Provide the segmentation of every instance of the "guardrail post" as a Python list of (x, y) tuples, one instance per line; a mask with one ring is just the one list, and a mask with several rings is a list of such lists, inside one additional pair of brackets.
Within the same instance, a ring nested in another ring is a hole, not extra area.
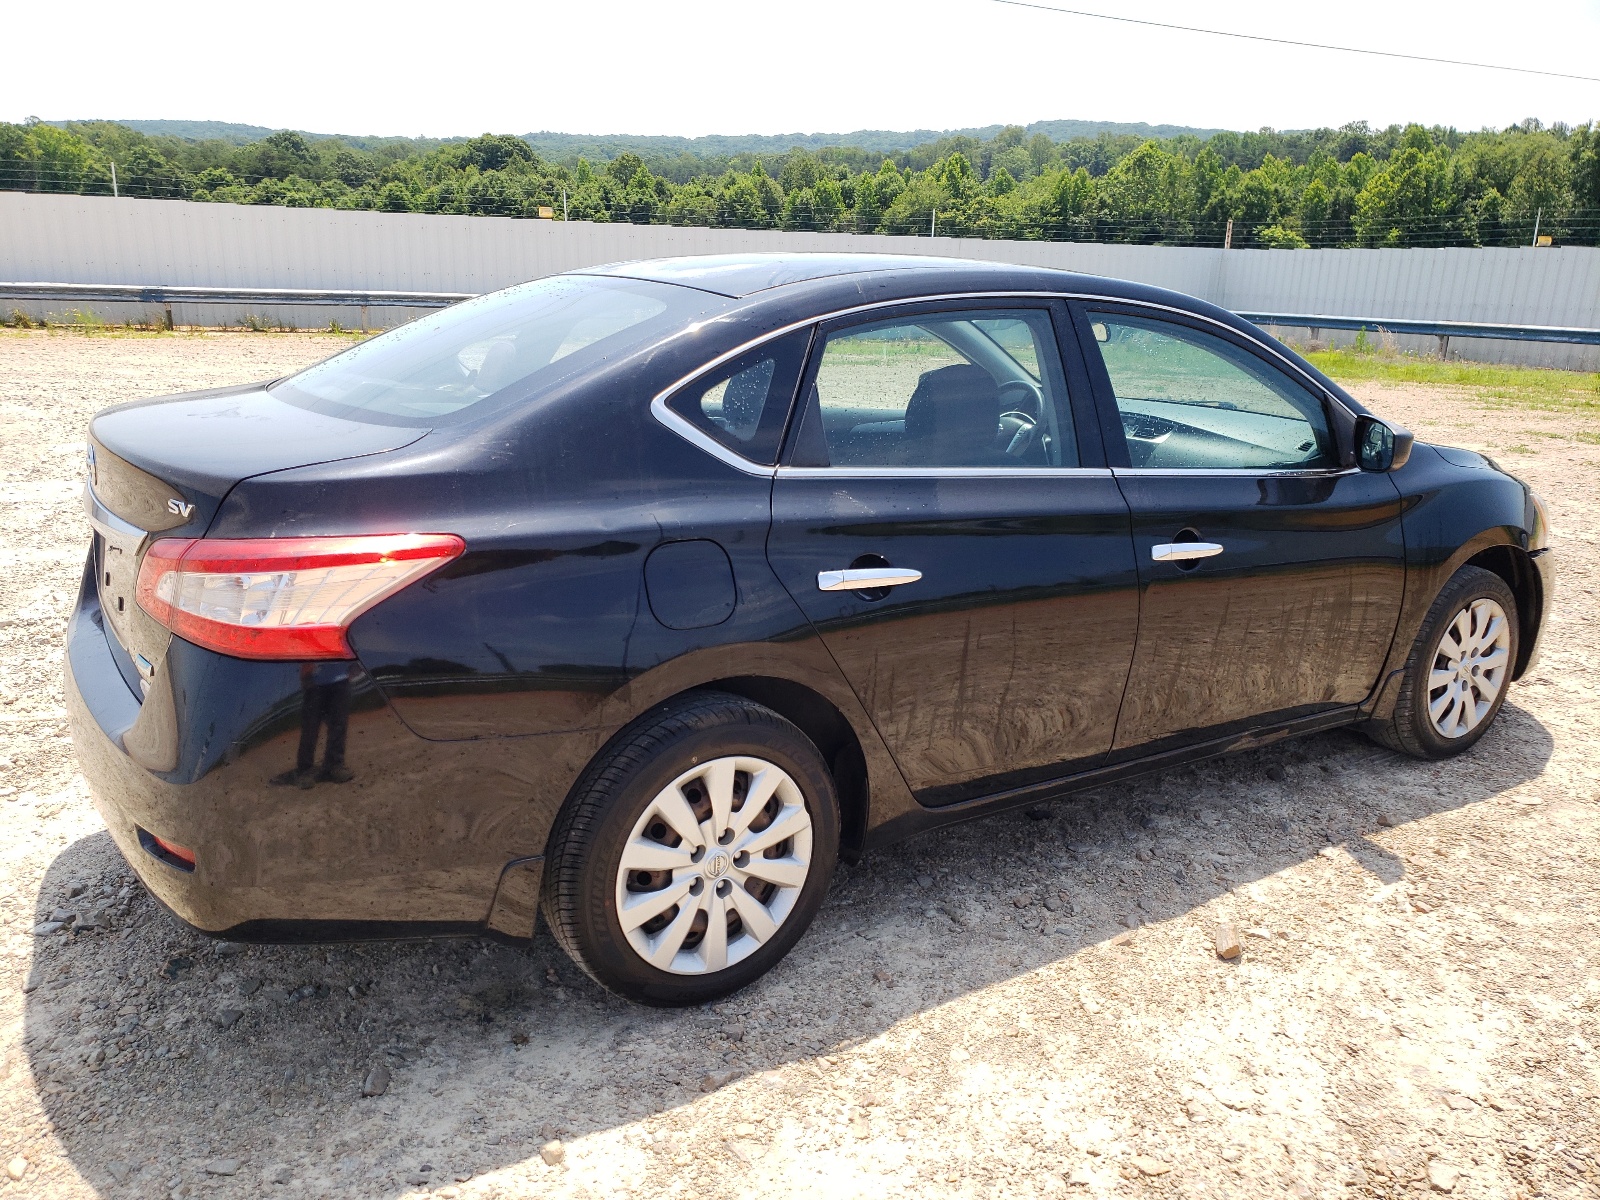
[(365, 303), (360, 306), (360, 318), (361, 332), (365, 334), (368, 330), (368, 307)]
[(167, 301), (163, 303), (164, 317), (164, 326), (166, 331), (170, 332), (174, 330), (174, 319), (171, 302)]
[(1445, 334), (1438, 335), (1439, 355), (1441, 361), (1447, 361), (1449, 349), (1449, 335)]

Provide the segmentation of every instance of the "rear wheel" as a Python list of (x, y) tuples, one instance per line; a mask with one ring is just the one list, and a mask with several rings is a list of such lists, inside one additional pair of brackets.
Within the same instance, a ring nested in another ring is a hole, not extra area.
[(627, 998), (660, 1006), (701, 1003), (741, 988), (771, 968), (801, 936), (820, 904), (837, 860), (839, 820), (834, 784), (820, 753), (799, 729), (778, 714), (739, 696), (704, 692), (662, 712), (649, 714), (623, 733), (579, 783), (552, 832), (543, 896), (544, 916), (563, 948), (595, 981)]
[(1465, 751), (1487, 732), (1503, 705), (1520, 642), (1515, 597), (1503, 579), (1487, 570), (1465, 566), (1450, 579), (1427, 613), (1407, 664), (1392, 718), (1369, 726), (1368, 731), (1378, 742), (1419, 758), (1442, 759)]

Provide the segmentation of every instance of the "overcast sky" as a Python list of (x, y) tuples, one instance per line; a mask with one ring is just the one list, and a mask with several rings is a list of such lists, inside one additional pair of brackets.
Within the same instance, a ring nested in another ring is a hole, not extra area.
[[(1574, 123), (1600, 117), (1600, 85), (1221, 39), (999, 6), (990, 0), (816, 0), (803, 4), (750, 0), (615, 0), (566, 6), (496, 0), (349, 7), (289, 0), (249, 5), (170, 1), (153, 7), (80, 1), (68, 7), (33, 2), (9, 5), (0, 82), (0, 119), (139, 118), (214, 119), (325, 132), (450, 136), (492, 131), (702, 135), (964, 127), (1067, 117), (1243, 129), (1416, 121), (1475, 128), (1533, 117)], [(1600, 0), (1552, 0), (1527, 7), (1463, 0), (1450, 5), (1374, 0), (1300, 6), (1254, 0), (1205, 5), (1175, 0), (1039, 0), (1088, 10), (1287, 37), (1600, 76)]]

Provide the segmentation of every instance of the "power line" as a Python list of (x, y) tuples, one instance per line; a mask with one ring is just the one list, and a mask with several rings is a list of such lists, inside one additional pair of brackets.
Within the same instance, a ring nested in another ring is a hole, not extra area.
[(1196, 27), (1158, 21), (1065, 8), (1022, 0), (989, 0), (998, 4), (1059, 14), (1221, 37), (1291, 46), (1439, 64), (1510, 72), (1594, 83), (1600, 83), (1600, 78), (1506, 65), (1451, 59), (1358, 47), (1308, 42), (1270, 36)]

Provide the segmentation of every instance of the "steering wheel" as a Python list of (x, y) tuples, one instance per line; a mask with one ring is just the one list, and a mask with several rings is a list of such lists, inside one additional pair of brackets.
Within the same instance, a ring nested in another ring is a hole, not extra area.
[(1019, 379), (1005, 382), (998, 388), (1002, 411), (999, 422), (1001, 432), (996, 442), (1009, 456), (1023, 459), (1033, 446), (1043, 414), (1043, 399), (1041, 391), (1031, 382)]

